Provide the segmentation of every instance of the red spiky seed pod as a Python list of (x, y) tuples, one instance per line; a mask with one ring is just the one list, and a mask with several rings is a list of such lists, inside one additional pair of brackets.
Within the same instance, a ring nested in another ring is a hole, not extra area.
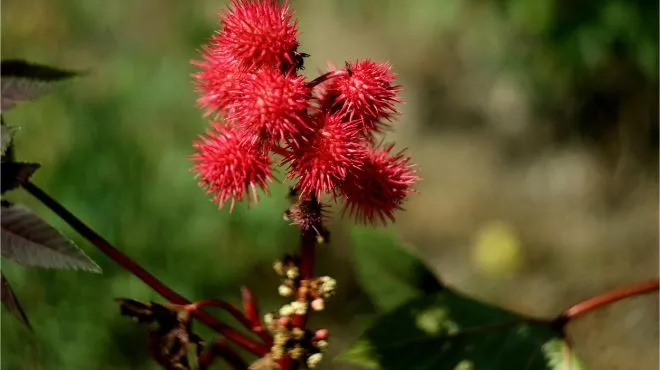
[(227, 118), (237, 127), (272, 144), (278, 141), (297, 137), (311, 129), (307, 113), (307, 109), (309, 105), (310, 92), (304, 81), (304, 77), (288, 73), (284, 74), (272, 67), (264, 67), (252, 74), (250, 78), (243, 79), (240, 84), (240, 95), (235, 100)]
[(356, 170), (348, 173), (341, 187), (345, 200), (344, 211), (355, 217), (360, 222), (374, 224), (380, 221), (385, 224), (388, 219), (394, 222), (394, 212), (401, 209), (401, 205), (408, 194), (414, 191), (411, 186), (420, 179), (415, 174), (414, 165), (410, 165), (410, 158), (402, 151), (394, 155), (390, 155), (393, 145), (389, 145), (383, 148), (372, 149), (364, 160), (363, 165)]
[(195, 60), (191, 63), (201, 69), (193, 75), (197, 89), (200, 95), (196, 102), (207, 111), (204, 114), (209, 115), (213, 113), (227, 113), (231, 106), (240, 95), (240, 89), (241, 81), (249, 77), (247, 70), (238, 63), (235, 59), (219, 49), (207, 46), (202, 52), (202, 60), (199, 61)]
[[(287, 3), (280, 4), (275, 0), (256, 1), (248, 0), (232, 0), (229, 11), (221, 16), (222, 30), (214, 36), (212, 40), (223, 46), (227, 51), (231, 55), (245, 66), (251, 68), (258, 68), (265, 65), (279, 68), (283, 66), (295, 67), (297, 63), (296, 52), (298, 45), (297, 36), (298, 32), (296, 22), (293, 18), (294, 13), (290, 9)], [(287, 71), (288, 67), (282, 70)]]
[(291, 145), (289, 154), (283, 161), (289, 164), (288, 178), (298, 178), (296, 188), (304, 195), (312, 194), (319, 198), (323, 192), (333, 192), (344, 180), (348, 172), (357, 170), (361, 165), (366, 155), (359, 129), (354, 122), (345, 122), (336, 115), (320, 115), (315, 117), (317, 126), (315, 132), (296, 145)]
[[(254, 202), (258, 202), (257, 186), (267, 192), (267, 184), (272, 178), (270, 166), (271, 162), (268, 152), (258, 145), (253, 145), (252, 140), (247, 140), (234, 130), (216, 123), (211, 130), (207, 130), (206, 135), (201, 137), (194, 144), (194, 148), (198, 151), (192, 157), (194, 164), (193, 169), (199, 180), (199, 185), (206, 189), (208, 193), (213, 194), (213, 201), (223, 207), (226, 202), (231, 201), (230, 210), (232, 210), (236, 201), (241, 201), (246, 194), (251, 193)], [(251, 197), (247, 195), (248, 205)]]
[(397, 96), (402, 87), (393, 84), (396, 75), (391, 72), (391, 66), (385, 62), (378, 63), (367, 59), (346, 64), (346, 73), (336, 75), (325, 84), (325, 95), (321, 99), (321, 103), (326, 106), (326, 110), (337, 111), (348, 119), (360, 122), (363, 133), (370, 135), (387, 127), (386, 123), (381, 120), (390, 120), (398, 111), (395, 106), (401, 99)]

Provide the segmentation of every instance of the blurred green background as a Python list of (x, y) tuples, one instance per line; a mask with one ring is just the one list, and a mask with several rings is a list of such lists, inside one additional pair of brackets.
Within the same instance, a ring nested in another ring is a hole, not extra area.
[[(553, 315), (576, 301), (617, 286), (658, 275), (658, 2), (638, 0), (573, 1), (559, 0), (363, 0), (299, 1), (291, 2), (299, 17), (301, 50), (310, 54), (305, 73), (312, 78), (328, 64), (366, 57), (390, 61), (405, 89), (403, 113), (388, 138), (408, 147), (424, 179), (397, 220), (396, 231), (402, 242), (412, 244), (447, 283), (482, 299), (532, 315)], [(190, 170), (191, 141), (207, 127), (201, 111), (196, 109), (189, 62), (216, 27), (216, 13), (224, 1), (167, 1), (7, 0), (2, 3), (2, 56), (90, 72), (86, 77), (65, 83), (54, 93), (6, 113), (6, 122), (22, 127), (16, 140), (18, 159), (43, 164), (33, 180), (85, 222), (168, 284), (191, 299), (218, 297), (236, 302), (241, 283), (252, 287), (261, 298), (262, 310), (274, 310), (285, 301), (276, 297), (277, 282), (270, 266), (274, 258), (297, 247), (296, 233), (279, 217), (287, 206), (285, 185), (277, 185), (254, 207), (237, 206), (233, 214), (218, 209), (196, 185)], [(51, 213), (18, 191), (9, 198), (25, 202), (81, 245), (104, 269), (104, 275), (25, 268), (6, 261), (1, 264), (37, 331), (32, 335), (2, 311), (2, 365), (3, 369), (155, 369), (146, 354), (143, 329), (120, 316), (112, 298), (158, 299), (145, 285), (112, 264)], [(588, 369), (653, 369), (658, 363), (658, 303), (657, 294), (625, 301), (576, 322), (570, 329), (577, 350)], [(338, 216), (331, 221), (332, 244), (320, 251), (318, 272), (338, 279), (339, 291), (324, 313), (314, 317), (312, 324), (331, 328), (331, 355), (345, 347), (376, 313), (351, 272), (350, 225)], [(324, 368), (342, 368), (326, 360)]]

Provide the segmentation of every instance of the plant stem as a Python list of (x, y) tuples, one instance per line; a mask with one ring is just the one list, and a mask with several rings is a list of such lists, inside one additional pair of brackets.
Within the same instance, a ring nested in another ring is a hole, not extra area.
[[(301, 247), (299, 271), (301, 281), (310, 281), (314, 276), (315, 254), (317, 235), (313, 230), (309, 230), (301, 232)], [(304, 315), (296, 315), (293, 320), (293, 326), (304, 329), (307, 323), (308, 313), (311, 309), (309, 306)], [(298, 299), (303, 300), (307, 303), (308, 299), (306, 295), (304, 296), (299, 296)]]
[(660, 280), (654, 279), (623, 287), (621, 287), (585, 300), (574, 305), (568, 308), (553, 321), (559, 328), (563, 328), (569, 321), (592, 311), (620, 300), (638, 295), (649, 293), (660, 289)]
[[(121, 252), (81, 221), (54, 199), (30, 181), (22, 183), (23, 188), (49, 208), (81, 235), (108, 257), (142, 281), (166, 299), (175, 304), (187, 305), (191, 302), (164, 284), (127, 256)], [(218, 321), (215, 317), (201, 310), (196, 310), (190, 313), (202, 322), (256, 355), (263, 356), (271, 350), (266, 346), (255, 341), (229, 326)]]
[(272, 346), (272, 339), (270, 336), (261, 325), (255, 327), (253, 321), (251, 320), (245, 315), (235, 306), (225, 301), (216, 299), (206, 299), (204, 300), (194, 302), (188, 305), (187, 308), (191, 313), (199, 310), (204, 307), (214, 307), (222, 309), (228, 312), (235, 318), (247, 329), (254, 332), (255, 334), (259, 335), (266, 345)]
[(247, 370), (248, 366), (244, 361), (226, 342), (223, 338), (219, 338), (211, 344), (199, 357), (199, 370), (205, 370), (210, 367), (217, 356), (219, 356), (234, 370)]
[(343, 76), (348, 74), (349, 73), (345, 70), (334, 70), (336, 71), (331, 71), (319, 76), (313, 80), (307, 83), (308, 88), (313, 88), (322, 83), (328, 80), (339, 76)]

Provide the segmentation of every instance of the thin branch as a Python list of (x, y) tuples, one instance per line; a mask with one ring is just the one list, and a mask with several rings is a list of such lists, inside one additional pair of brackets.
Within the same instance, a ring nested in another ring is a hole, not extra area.
[(246, 317), (250, 320), (252, 327), (252, 331), (258, 334), (267, 345), (272, 346), (273, 342), (273, 339), (264, 326), (262, 322), (262, 317), (259, 312), (258, 304), (256, 299), (249, 288), (243, 286), (241, 289), (242, 301)]
[(328, 80), (336, 77), (343, 76), (347, 75), (349, 73), (345, 70), (334, 70), (336, 71), (331, 71), (326, 73), (307, 83), (308, 88), (313, 88), (322, 83)]
[(248, 366), (246, 362), (229, 346), (223, 338), (219, 338), (214, 341), (210, 347), (205, 350), (199, 358), (199, 370), (207, 370), (218, 356), (224, 360), (233, 370), (247, 370)]
[(613, 290), (585, 300), (574, 305), (568, 308), (553, 321), (558, 328), (563, 328), (570, 320), (602, 307), (613, 303), (617, 301), (631, 297), (660, 290), (660, 279), (651, 280), (619, 288)]
[[(191, 302), (164, 284), (127, 256), (121, 252), (81, 221), (54, 199), (30, 181), (22, 183), (23, 188), (49, 208), (81, 235), (108, 257), (141, 280), (159, 294), (172, 303), (184, 305), (190, 304)], [(229, 339), (253, 353), (262, 356), (269, 352), (270, 348), (256, 342), (238, 331), (219, 321), (211, 315), (201, 310), (196, 310), (192, 315), (208, 326), (214, 329)]]
[(228, 312), (236, 319), (247, 329), (254, 332), (259, 335), (266, 345), (271, 346), (272, 344), (272, 338), (265, 332), (261, 326), (255, 327), (252, 321), (235, 306), (228, 302), (216, 299), (206, 299), (204, 300), (194, 302), (186, 306), (189, 312), (193, 313), (198, 311), (204, 307), (214, 307), (219, 308)]

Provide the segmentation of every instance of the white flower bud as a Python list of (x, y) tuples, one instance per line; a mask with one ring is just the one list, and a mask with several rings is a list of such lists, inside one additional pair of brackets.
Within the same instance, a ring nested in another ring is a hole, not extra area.
[(289, 316), (293, 314), (294, 312), (292, 305), (286, 305), (282, 306), (279, 311), (279, 315), (282, 316)]
[(314, 299), (311, 303), (311, 306), (314, 311), (322, 311), (324, 308), (324, 300), (321, 298), (316, 298), (318, 299)]
[(306, 314), (307, 310), (307, 303), (305, 302), (294, 301), (291, 304), (292, 311), (297, 315), (302, 315)]
[(283, 297), (290, 296), (293, 292), (293, 290), (288, 286), (283, 284), (278, 287), (278, 292), (280, 296), (285, 296)]
[(325, 351), (328, 349), (329, 345), (328, 341), (324, 340), (320, 340), (315, 343), (316, 347), (321, 351)]
[(299, 275), (299, 270), (297, 267), (293, 266), (293, 267), (288, 268), (286, 272), (286, 276), (290, 279), (294, 279), (298, 277)]
[(264, 322), (266, 325), (270, 325), (272, 323), (273, 319), (273, 315), (272, 313), (268, 313), (264, 315)]
[(323, 355), (320, 353), (316, 353), (311, 355), (307, 358), (307, 364), (309, 368), (314, 368), (319, 364), (322, 359)]

